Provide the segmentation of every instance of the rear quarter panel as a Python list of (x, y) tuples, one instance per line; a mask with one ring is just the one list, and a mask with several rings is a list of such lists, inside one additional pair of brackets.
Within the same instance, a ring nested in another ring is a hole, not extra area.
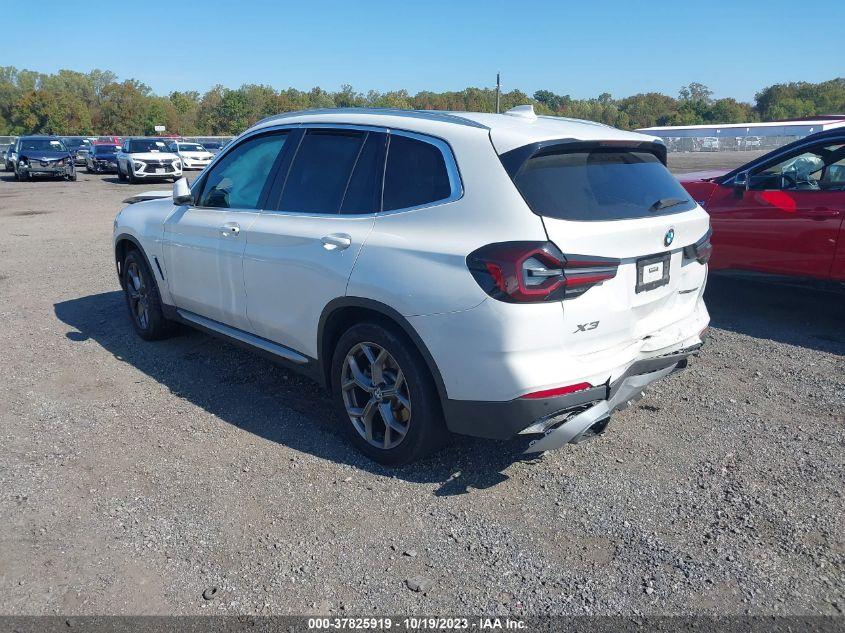
[(347, 290), (348, 295), (372, 299), (393, 307), (404, 316), (433, 314), (471, 309), (487, 298), (468, 270), (465, 259), (469, 253), (486, 244), (511, 240), (547, 240), (541, 219), (530, 211), (508, 176), (484, 131), (472, 128), (458, 129), (447, 140), (453, 150), (462, 181), (463, 196), (454, 202), (400, 212), (388, 212), (378, 216), (351, 275)]

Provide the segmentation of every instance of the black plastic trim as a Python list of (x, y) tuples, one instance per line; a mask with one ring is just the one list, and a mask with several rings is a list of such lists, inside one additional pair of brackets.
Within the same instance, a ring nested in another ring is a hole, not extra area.
[(135, 245), (137, 249), (142, 255), (149, 270), (154, 270), (148, 257), (145, 251), (138, 240), (134, 236), (124, 233), (119, 235), (114, 239), (115, 249), (115, 259), (118, 278), (122, 289), (123, 287), (122, 271), (121, 269), (122, 261), (119, 260), (117, 246), (121, 241), (128, 241)]
[(625, 373), (614, 381), (585, 390), (552, 398), (538, 399), (526, 399), (518, 398), (510, 401), (498, 402), (463, 400), (444, 400), (444, 412), (449, 430), (456, 433), (490, 439), (508, 439), (540, 419), (558, 415), (594, 402), (608, 399), (616, 393), (626, 378), (636, 375), (649, 373), (674, 366), (678, 371), (686, 367), (689, 355), (699, 348), (701, 344), (663, 356), (634, 362)]
[(586, 404), (606, 399), (608, 392), (607, 385), (600, 385), (589, 389), (556, 397), (539, 399), (525, 399), (519, 398), (509, 401), (499, 402), (449, 399), (444, 402), (444, 410), (447, 426), (452, 432), (470, 436), (500, 440), (510, 438), (540, 419), (562, 413)]
[(320, 366), (318, 361), (296, 350), (295, 351), (308, 359), (306, 363), (296, 363), (268, 351), (236, 338), (229, 336), (222, 332), (206, 327), (201, 324), (183, 318), (174, 306), (162, 304), (162, 310), (166, 318), (206, 333), (239, 347), (253, 352), (285, 368), (301, 374), (313, 380), (322, 386)]
[[(445, 404), (447, 398), (447, 394), (444, 381), (435, 361), (422, 339), (407, 319), (393, 308), (375, 300), (360, 297), (347, 296), (334, 299), (326, 305), (320, 317), (317, 334), (318, 340), (318, 359), (324, 367), (324, 373), (331, 367), (331, 359), (327, 357), (326, 352), (323, 348), (325, 336), (325, 326), (332, 314), (341, 309), (350, 307), (368, 309), (381, 314), (397, 324), (413, 343), (423, 358), (434, 380), (441, 402)], [(321, 384), (328, 387), (328, 381), (324, 374)], [(449, 425), (447, 415), (447, 427)]]

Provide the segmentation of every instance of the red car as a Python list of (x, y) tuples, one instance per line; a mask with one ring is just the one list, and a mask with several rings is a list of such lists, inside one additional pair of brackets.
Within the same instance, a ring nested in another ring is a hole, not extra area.
[(713, 253), (710, 262), (711, 270), (728, 270), (845, 282), (845, 136), (845, 128), (838, 128), (809, 136), (787, 145), (730, 172), (703, 172), (679, 175), (680, 182), (711, 216)]

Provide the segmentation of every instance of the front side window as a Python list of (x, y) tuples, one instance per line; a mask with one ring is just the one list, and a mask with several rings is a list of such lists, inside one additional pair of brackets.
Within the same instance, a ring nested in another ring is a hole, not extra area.
[(820, 145), (791, 156), (777, 163), (752, 174), (749, 183), (749, 188), (755, 190), (780, 190), (803, 191), (842, 190), (845, 186), (845, 145), (839, 144)]
[(349, 213), (371, 213), (378, 211), (378, 199), (380, 192), (381, 174), (378, 168), (385, 137), (383, 133), (346, 129), (310, 129), (305, 133), (289, 170), (278, 208), (283, 211), (326, 214)]
[(513, 176), (514, 183), (533, 212), (541, 216), (567, 220), (586, 221), (631, 219), (692, 210), (696, 205), (686, 191), (666, 168), (656, 155), (646, 151), (601, 148), (569, 151), (564, 147), (551, 149), (528, 159)]
[(251, 138), (237, 146), (220, 159), (205, 178), (197, 205), (203, 207), (211, 207), (241, 209), (256, 209), (269, 174), (286, 141), (287, 131)]
[(388, 148), (383, 197), (383, 211), (408, 208), (437, 202), (449, 198), (452, 192), (445, 160), (442, 151), (434, 144), (399, 134), (391, 134)]

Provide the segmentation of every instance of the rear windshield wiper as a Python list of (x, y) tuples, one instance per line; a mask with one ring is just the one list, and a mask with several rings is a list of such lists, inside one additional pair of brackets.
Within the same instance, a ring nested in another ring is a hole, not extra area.
[(688, 201), (687, 199), (673, 198), (661, 198), (651, 205), (649, 209), (651, 211), (657, 211), (665, 209), (682, 204)]

